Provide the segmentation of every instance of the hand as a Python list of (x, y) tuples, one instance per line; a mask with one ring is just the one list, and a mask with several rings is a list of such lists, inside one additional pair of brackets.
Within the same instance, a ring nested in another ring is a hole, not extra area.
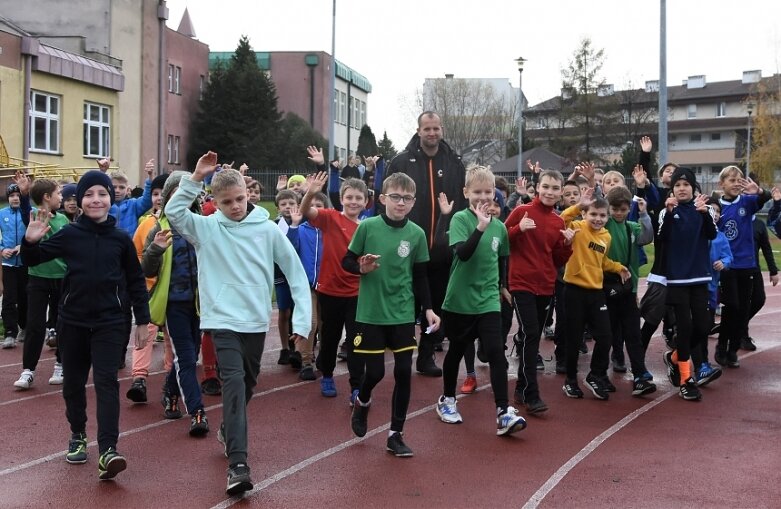
[(487, 227), (491, 220), (491, 216), (488, 212), (489, 203), (484, 203), (478, 207), (474, 206), (470, 206), (470, 208), (476, 215), (478, 220), (477, 229), (482, 232), (486, 230)]
[(694, 202), (695, 209), (699, 212), (708, 212), (708, 198), (705, 194), (700, 194), (695, 197)]
[(381, 255), (366, 254), (359, 258), (359, 270), (361, 274), (367, 274), (379, 268), (380, 266), (377, 262)]
[(147, 342), (148, 338), (148, 329), (147, 324), (137, 324), (134, 333), (134, 345), (136, 349), (143, 349)]
[(51, 229), (49, 225), (50, 213), (43, 209), (38, 209), (37, 214), (30, 210), (30, 220), (25, 233), (25, 239), (30, 243), (35, 243), (40, 241)]
[(568, 228), (564, 230), (559, 230), (564, 238), (564, 245), (571, 245), (576, 234), (580, 229)]
[(236, 162), (234, 161), (233, 161), (229, 164), (225, 163), (221, 165), (222, 169), (224, 170), (229, 169), (233, 169), (233, 164)]
[(244, 163), (240, 166), (239, 171), (243, 176), (246, 175), (249, 169), (249, 166), (245, 163)]
[(294, 205), (290, 211), (291, 223), (292, 226), (299, 226), (303, 220), (303, 216), (301, 213), (298, 205)]
[(453, 201), (448, 202), (447, 196), (444, 192), (440, 192), (438, 196), (438, 203), (440, 211), (442, 215), (449, 215), (452, 211), (454, 203)]
[(779, 275), (777, 274), (773, 275), (770, 275), (769, 278), (772, 285), (773, 286), (777, 286), (779, 281)]
[(170, 229), (164, 229), (157, 232), (154, 237), (153, 243), (164, 250), (168, 248), (172, 243), (172, 233)]
[(427, 309), (425, 315), (426, 313), (426, 319), (429, 324), (430, 330), (429, 332), (434, 332), (440, 329), (441, 321), (440, 317), (435, 314), (432, 309)]
[(635, 165), (632, 174), (637, 188), (642, 188), (646, 187), (647, 181), (648, 181), (646, 172), (641, 165)]
[(153, 174), (155, 169), (154, 160), (155, 159), (150, 159), (145, 165), (144, 170), (147, 175), (147, 177), (150, 181), (153, 177)]
[(777, 201), (781, 200), (781, 189), (778, 189), (780, 188), (774, 186), (771, 190), (771, 194), (773, 201)]
[(595, 199), (593, 197), (595, 189), (591, 187), (585, 190), (581, 195), (579, 205), (581, 209), (585, 209), (594, 203)]
[(2, 249), (2, 256), (4, 259), (8, 259), (12, 257), (14, 254), (14, 250), (9, 248), (5, 249)]
[(643, 136), (640, 140), (641, 150), (644, 152), (651, 152), (653, 146), (651, 138), (647, 136)]
[(29, 190), (31, 185), (30, 177), (25, 174), (23, 170), (18, 170), (12, 178), (13, 182), (16, 183), (19, 188), (21, 195), (26, 196), (29, 194)]
[(575, 167), (575, 171), (579, 174), (582, 175), (589, 180), (590, 183), (593, 183), (594, 174), (596, 168), (594, 164), (589, 162), (583, 162)]
[(647, 211), (647, 203), (645, 199), (641, 198), (637, 198), (638, 210), (639, 214), (646, 213)]
[(621, 269), (620, 276), (623, 284), (624, 283), (631, 279), (631, 272), (624, 266), (622, 266)]
[(523, 217), (519, 223), (519, 227), (521, 232), (525, 232), (529, 230), (536, 229), (536, 224), (533, 219), (528, 217), (528, 212), (526, 212)]
[(301, 340), (305, 341), (309, 339), (308, 338), (299, 334), (295, 333), (294, 333), (290, 335), (290, 340), (295, 343), (296, 341)]
[(313, 195), (321, 191), (327, 182), (328, 180), (328, 172), (324, 171), (323, 172), (319, 172), (313, 177), (307, 192), (308, 195)]
[(717, 271), (721, 271), (724, 269), (724, 265), (722, 261), (720, 260), (718, 260), (713, 263), (713, 269)]
[(525, 196), (528, 194), (527, 189), (527, 179), (524, 177), (520, 177), (516, 179), (516, 187), (515, 189), (517, 193), (521, 196)]
[(673, 209), (678, 206), (678, 202), (676, 198), (672, 196), (669, 196), (665, 202), (665, 206), (668, 212), (672, 212)]
[(217, 167), (217, 153), (209, 150), (207, 153), (201, 156), (197, 162), (193, 175), (195, 181), (203, 181), (203, 179), (216, 171)]
[(512, 296), (508, 290), (506, 288), (502, 287), (500, 290), (500, 298), (505, 300), (508, 304), (512, 304)]
[(314, 146), (307, 146), (308, 159), (316, 165), (320, 166), (324, 165), (324, 161), (325, 161), (322, 148), (318, 148)]
[(541, 172), (541, 167), (539, 161), (536, 161), (535, 164), (532, 164), (531, 160), (527, 158), (526, 162), (527, 166), (532, 173), (537, 174)]
[(111, 159), (105, 158), (97, 160), (96, 161), (100, 171), (104, 173), (105, 173), (109, 170), (110, 160)]
[(276, 190), (279, 191), (283, 190), (287, 188), (287, 184), (288, 178), (286, 175), (280, 175), (277, 181)]
[(743, 179), (739, 179), (739, 183), (742, 187), (745, 194), (760, 194), (760, 188), (758, 184), (753, 181), (750, 177)]

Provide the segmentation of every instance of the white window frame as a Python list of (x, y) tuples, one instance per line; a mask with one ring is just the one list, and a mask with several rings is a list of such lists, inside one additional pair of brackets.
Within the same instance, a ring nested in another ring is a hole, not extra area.
[[(98, 157), (105, 158), (110, 157), (111, 139), (111, 109), (109, 106), (96, 103), (84, 102), (83, 135), (83, 152), (85, 157)], [(98, 153), (92, 153), (92, 129), (97, 127), (98, 143), (99, 148)], [(98, 110), (98, 120), (93, 120), (91, 115), (93, 108)]]
[(175, 66), (174, 71), (174, 93), (181, 96), (181, 82), (182, 68), (178, 66)]
[(347, 94), (340, 91), (340, 98), (341, 120), (342, 125), (347, 123), (347, 113), (348, 109), (347, 98)]
[(167, 161), (169, 164), (172, 163), (173, 157), (173, 140), (174, 136), (168, 133), (167, 138)]
[(689, 136), (689, 143), (701, 143), (702, 141), (702, 137), (701, 133), (691, 133)]
[(716, 117), (725, 117), (726, 115), (726, 102), (721, 102), (716, 104)]
[[(29, 149), (34, 152), (51, 153), (59, 153), (60, 137), (60, 127), (61, 97), (59, 96), (37, 91), (31, 91), (31, 96), (30, 109), (28, 113), (30, 120), (30, 130), (28, 144)], [(35, 139), (36, 131), (35, 124), (38, 119), (42, 119), (45, 123), (45, 132), (44, 147), (35, 147)], [(46, 97), (46, 111), (39, 111), (35, 110), (37, 96)], [(51, 106), (56, 103), (56, 113), (51, 112), (55, 109)], [(52, 131), (54, 131), (54, 139), (52, 139)]]
[(689, 104), (687, 108), (687, 118), (689, 119), (693, 119), (697, 118), (697, 105), (695, 104)]
[(168, 64), (168, 92), (173, 94), (174, 90), (174, 67), (176, 67), (172, 64)]
[(173, 164), (179, 164), (180, 162), (180, 139), (182, 139), (178, 136), (174, 136), (173, 153)]

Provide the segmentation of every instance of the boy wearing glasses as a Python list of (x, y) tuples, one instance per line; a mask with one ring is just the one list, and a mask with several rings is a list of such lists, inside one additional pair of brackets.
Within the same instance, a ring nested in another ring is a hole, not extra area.
[(415, 203), (415, 182), (405, 174), (395, 172), (384, 181), (380, 200), (385, 207), (385, 213), (365, 220), (358, 227), (342, 262), (343, 269), (360, 276), (355, 332), (348, 340), (352, 340), (353, 354), (361, 358), (367, 368), (354, 404), (351, 420), (352, 431), (361, 438), (366, 435), (372, 390), (384, 377), (384, 356), (386, 348), (393, 352), (395, 385), (393, 393), (391, 422), (386, 449), (396, 457), (411, 457), (414, 453), (401, 439), (410, 398), (413, 351), (416, 347), (415, 334), (415, 300), (421, 303), (431, 333), (439, 328), (440, 320), (432, 309), (426, 272), (429, 255), (424, 231), (406, 218)]

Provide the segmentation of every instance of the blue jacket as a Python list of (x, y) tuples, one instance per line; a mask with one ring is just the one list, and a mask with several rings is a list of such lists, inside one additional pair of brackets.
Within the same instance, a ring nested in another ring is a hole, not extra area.
[(713, 264), (717, 261), (722, 261), (725, 270), (731, 266), (732, 262), (732, 254), (728, 240), (723, 232), (717, 230), (717, 234), (710, 244), (710, 257), (712, 276), (711, 280), (708, 285), (709, 289), (709, 305), (710, 309), (716, 309), (718, 302), (718, 290), (721, 271), (717, 271), (712, 268)]
[(127, 232), (131, 240), (138, 225), (138, 219), (152, 207), (151, 188), (152, 181), (147, 179), (145, 183), (144, 192), (142, 196), (138, 198), (127, 198), (113, 205), (108, 213), (116, 218), (117, 227)]
[(663, 209), (659, 216), (659, 239), (664, 242), (667, 252), (665, 272), (668, 287), (673, 286), (687, 286), (703, 284), (708, 284), (711, 280), (710, 248), (708, 241), (716, 237), (717, 230), (711, 212), (702, 213), (697, 211), (694, 206), (693, 200), (684, 203), (680, 203), (670, 211)]
[(290, 228), (287, 232), (287, 236), (298, 254), (307, 276), (311, 288), (315, 288), (319, 277), (323, 248), (323, 241), (321, 229), (311, 226), (307, 220), (295, 228)]
[(781, 214), (781, 200), (777, 200), (779, 201), (774, 201), (772, 206), (768, 214), (767, 221), (767, 227), (772, 231), (773, 231), (778, 238), (781, 238), (781, 221), (779, 221), (779, 217)]
[[(23, 239), (26, 231), (26, 228), (21, 211), (21, 207), (13, 208), (9, 206), (0, 210), (0, 233), (2, 236), (2, 249), (13, 249), (21, 245)], [(17, 267), (24, 266), (18, 253), (7, 259), (2, 258), (2, 266)]]

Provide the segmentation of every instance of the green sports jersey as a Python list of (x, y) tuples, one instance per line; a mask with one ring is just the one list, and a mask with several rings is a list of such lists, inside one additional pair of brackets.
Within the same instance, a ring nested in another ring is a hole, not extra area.
[(356, 321), (376, 325), (395, 325), (415, 322), (416, 314), (413, 287), (413, 265), (429, 261), (429, 256), (424, 231), (409, 220), (402, 227), (395, 227), (388, 225), (383, 217), (375, 216), (361, 222), (347, 249), (359, 256), (367, 254), (381, 255), (378, 261), (379, 268), (361, 276), (356, 314)]
[[(499, 280), (499, 257), (509, 256), (509, 244), (507, 231), (503, 223), (495, 218), (493, 218), (482, 235), (477, 247), (468, 261), (462, 261), (455, 255), (452, 263), (446, 295), (442, 309), (456, 313), (473, 315), (500, 311)], [(467, 241), (477, 227), (478, 221), (472, 210), (463, 210), (454, 214), (450, 224), (449, 243), (451, 247), (459, 243)]]
[[(62, 258), (56, 258), (47, 262), (28, 268), (28, 274), (37, 277), (49, 279), (64, 279), (68, 267)], [(42, 240), (46, 240), (70, 222), (66, 215), (57, 211), (49, 221), (50, 231), (46, 234)]]

